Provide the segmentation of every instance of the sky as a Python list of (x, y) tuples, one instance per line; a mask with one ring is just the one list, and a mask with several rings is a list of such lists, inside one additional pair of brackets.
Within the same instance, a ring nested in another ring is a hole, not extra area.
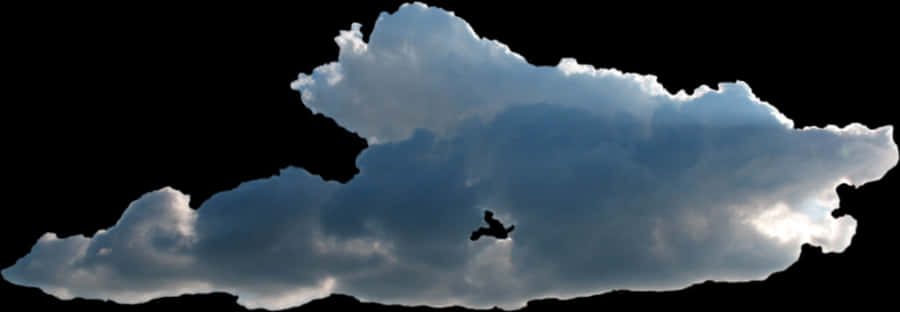
[[(190, 195), (168, 186), (136, 198), (114, 226), (88, 237), (45, 234), (27, 255), (1, 273), (12, 283), (38, 287), (58, 297), (99, 298), (131, 303), (186, 293), (226, 291), (239, 296), (239, 302), (247, 307), (286, 308), (337, 292), (384, 303), (518, 308), (531, 298), (580, 296), (615, 289), (677, 289), (698, 281), (760, 279), (793, 263), (805, 241), (831, 251), (844, 250), (857, 225), (851, 218), (832, 219), (828, 213), (838, 205), (834, 187), (843, 182), (860, 184), (878, 179), (899, 160), (890, 125), (874, 129), (859, 125), (795, 128), (792, 121), (738, 80), (671, 94), (652, 76), (595, 67), (565, 57), (555, 66), (535, 66), (500, 42), (479, 36), (464, 20), (445, 10), (416, 3), (379, 16), (366, 43), (362, 37), (363, 25), (353, 23), (330, 42), (308, 42), (312, 45), (338, 44), (336, 60), (299, 75), (288, 87), (300, 93), (304, 104), (370, 141), (356, 162), (361, 172), (346, 184), (324, 180), (299, 168), (285, 168), (275, 177), (245, 182), (235, 189), (214, 195), (196, 210), (189, 208)], [(517, 226), (510, 239), (469, 241), (469, 233), (483, 224), (483, 210), (490, 209), (503, 224)]]

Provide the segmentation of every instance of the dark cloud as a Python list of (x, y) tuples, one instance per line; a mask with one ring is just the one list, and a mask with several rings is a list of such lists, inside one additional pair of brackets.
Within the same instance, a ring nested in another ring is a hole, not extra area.
[[(835, 251), (846, 246), (855, 226), (851, 218), (831, 219), (827, 214), (836, 204), (833, 188), (845, 179), (858, 184), (878, 178), (898, 161), (889, 126), (873, 130), (860, 126), (794, 129), (790, 120), (753, 95), (748, 85), (740, 82), (671, 95), (652, 77), (593, 68), (566, 58), (556, 67), (535, 67), (497, 42), (479, 38), (464, 21), (442, 10), (414, 4), (380, 17), (367, 44), (356, 26), (335, 38), (341, 49), (339, 60), (300, 77), (291, 87), (301, 91), (305, 103), (374, 142), (357, 160), (361, 173), (346, 185), (322, 180), (297, 168), (284, 169), (279, 176), (250, 182), (212, 197), (196, 212), (187, 207), (188, 196), (168, 187), (137, 199), (114, 227), (90, 238), (45, 236), (26, 257), (2, 273), (11, 282), (38, 286), (58, 296), (97, 297), (132, 302), (163, 295), (213, 290), (233, 291), (245, 305), (275, 308), (298, 304), (334, 291), (388, 303), (516, 307), (533, 297), (583, 295), (613, 288), (673, 288), (706, 279), (728, 280), (758, 278), (789, 265), (807, 240)], [(508, 240), (468, 240), (486, 208), (517, 229)]]

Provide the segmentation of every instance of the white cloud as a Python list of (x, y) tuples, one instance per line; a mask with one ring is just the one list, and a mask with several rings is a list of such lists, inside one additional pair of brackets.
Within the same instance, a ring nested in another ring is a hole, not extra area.
[[(834, 187), (845, 180), (859, 184), (879, 178), (898, 161), (897, 147), (891, 140), (891, 126), (872, 130), (862, 126), (793, 129), (791, 120), (754, 96), (747, 84), (738, 81), (671, 95), (651, 76), (598, 68), (565, 58), (555, 67), (534, 67), (501, 43), (479, 37), (464, 20), (442, 10), (415, 3), (379, 17), (367, 44), (357, 23), (334, 39), (341, 49), (337, 61), (319, 67), (290, 84), (313, 110), (324, 113), (374, 143), (357, 160), (362, 173), (346, 184), (327, 182), (293, 167), (278, 176), (246, 183), (233, 190), (215, 195), (196, 212), (188, 209), (187, 196), (169, 187), (146, 195), (132, 204), (115, 227), (88, 238), (78, 236), (60, 239), (49, 233), (37, 243), (30, 254), (2, 273), (11, 282), (38, 286), (59, 296), (97, 297), (132, 302), (163, 295), (216, 290), (235, 292), (243, 304), (276, 308), (299, 304), (330, 292), (348, 293), (363, 299), (388, 303), (516, 307), (533, 297), (581, 295), (616, 288), (660, 289), (685, 286), (699, 280), (760, 278), (791, 263), (803, 242), (810, 241), (836, 251), (847, 246), (856, 224), (848, 218), (834, 220), (827, 215), (835, 205)], [(511, 241), (468, 241), (468, 233), (481, 225), (481, 209), (492, 209), (503, 222), (517, 225)]]

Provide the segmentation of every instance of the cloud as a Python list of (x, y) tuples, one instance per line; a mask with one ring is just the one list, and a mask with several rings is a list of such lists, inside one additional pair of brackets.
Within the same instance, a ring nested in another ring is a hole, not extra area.
[[(300, 76), (290, 86), (301, 93), (305, 104), (375, 142), (357, 159), (361, 173), (347, 184), (324, 181), (298, 168), (287, 168), (275, 177), (247, 182), (235, 189), (214, 195), (195, 212), (188, 207), (189, 196), (167, 187), (135, 200), (115, 226), (90, 237), (45, 235), (28, 254), (2, 275), (14, 283), (38, 286), (53, 294), (137, 302), (164, 295), (217, 290), (233, 292), (249, 307), (284, 308), (336, 291), (387, 303), (517, 307), (530, 298), (549, 296), (571, 297), (617, 288), (656, 289), (682, 287), (697, 281), (755, 279), (786, 267), (798, 256), (802, 242), (812, 242), (831, 250), (845, 249), (856, 225), (852, 219), (827, 216), (838, 203), (833, 188), (844, 180), (858, 184), (879, 178), (898, 161), (897, 147), (891, 140), (892, 127), (873, 129), (858, 126), (794, 129), (791, 120), (754, 96), (748, 84), (736, 82), (669, 95), (653, 76), (599, 69), (565, 58), (556, 66), (533, 66), (500, 42), (480, 38), (465, 21), (440, 9), (413, 3), (379, 17), (368, 42), (364, 42), (359, 23), (338, 35), (339, 59)], [(469, 233), (481, 224), (482, 209), (492, 209), (504, 224), (517, 226), (511, 240), (468, 240)]]

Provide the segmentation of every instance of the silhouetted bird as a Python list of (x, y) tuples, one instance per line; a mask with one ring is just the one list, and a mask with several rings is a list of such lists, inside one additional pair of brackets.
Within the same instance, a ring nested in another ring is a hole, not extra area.
[(485, 235), (489, 236), (493, 236), (499, 239), (504, 239), (508, 237), (508, 234), (514, 230), (515, 226), (513, 225), (508, 228), (504, 228), (504, 226), (497, 220), (493, 218), (493, 212), (486, 210), (484, 214), (484, 219), (488, 224), (490, 228), (481, 227), (471, 233), (470, 240), (474, 241), (478, 240), (481, 236)]

